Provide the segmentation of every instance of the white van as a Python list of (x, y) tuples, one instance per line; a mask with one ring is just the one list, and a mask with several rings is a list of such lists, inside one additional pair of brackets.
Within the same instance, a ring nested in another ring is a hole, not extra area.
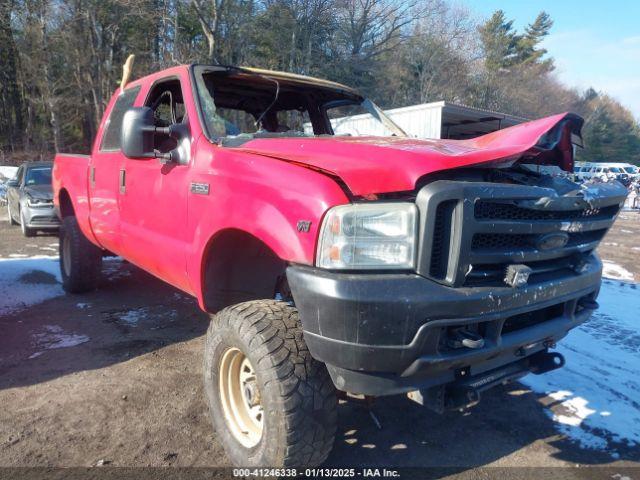
[(637, 166), (626, 163), (601, 162), (597, 163), (581, 162), (576, 162), (574, 168), (574, 172), (576, 180), (583, 181), (589, 180), (594, 178), (598, 178), (603, 181), (622, 180), (626, 177), (635, 180), (640, 178), (640, 170)]

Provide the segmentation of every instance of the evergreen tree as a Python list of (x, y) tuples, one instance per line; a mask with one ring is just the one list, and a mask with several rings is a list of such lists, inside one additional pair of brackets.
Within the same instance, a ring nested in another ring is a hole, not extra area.
[(523, 65), (535, 65), (540, 66), (546, 71), (550, 71), (554, 68), (552, 59), (542, 59), (547, 53), (546, 49), (540, 47), (540, 43), (548, 36), (553, 25), (552, 19), (546, 12), (542, 11), (537, 17), (534, 22), (528, 25), (525, 29), (525, 33), (519, 37), (516, 45), (517, 55), (517, 63)]
[(507, 69), (515, 64), (517, 60), (519, 37), (513, 28), (513, 20), (506, 20), (504, 11), (499, 10), (494, 13), (490, 19), (480, 26), (479, 30), (480, 38), (484, 54), (484, 60), (486, 68), (490, 71), (498, 71), (503, 69)]

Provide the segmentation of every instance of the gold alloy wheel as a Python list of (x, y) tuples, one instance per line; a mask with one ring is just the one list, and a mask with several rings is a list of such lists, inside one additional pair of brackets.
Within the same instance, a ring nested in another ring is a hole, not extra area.
[(264, 414), (256, 376), (252, 365), (242, 351), (234, 347), (230, 347), (223, 354), (220, 362), (219, 373), (219, 387), (222, 405), (227, 425), (236, 439), (248, 449), (258, 444), (262, 436), (264, 419)]

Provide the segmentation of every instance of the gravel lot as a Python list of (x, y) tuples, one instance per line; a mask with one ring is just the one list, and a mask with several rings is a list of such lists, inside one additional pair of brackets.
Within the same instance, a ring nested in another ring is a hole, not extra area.
[[(211, 428), (201, 386), (201, 354), (208, 318), (191, 298), (125, 262), (114, 259), (105, 262), (107, 274), (99, 291), (80, 296), (63, 295), (59, 290), (55, 259), (33, 257), (57, 255), (55, 235), (26, 239), (4, 219), (0, 227), (0, 258), (16, 260), (0, 262), (0, 277), (11, 274), (8, 265), (23, 261), (40, 265), (7, 287), (34, 292), (35, 297), (26, 296), (29, 306), (0, 310), (0, 466), (91, 466), (101, 464), (117, 466), (226, 466), (228, 461)], [(472, 467), (489, 466), (509, 467), (608, 466), (606, 479), (628, 467), (640, 467), (640, 446), (621, 442), (613, 450), (589, 449), (562, 434), (550, 413), (558, 406), (553, 398), (534, 393), (520, 383), (487, 392), (479, 406), (466, 413), (433, 414), (402, 398), (382, 398), (373, 408), (383, 427), (378, 429), (365, 406), (350, 401), (339, 406), (339, 433), (329, 465), (405, 466), (447, 466), (463, 477), (472, 476)], [(603, 257), (623, 267), (640, 282), (640, 214), (624, 212), (600, 249)], [(593, 469), (573, 469), (566, 473), (572, 478), (593, 478)], [(509, 469), (502, 476), (517, 478), (518, 469)], [(0, 297), (12, 292), (0, 289)]]

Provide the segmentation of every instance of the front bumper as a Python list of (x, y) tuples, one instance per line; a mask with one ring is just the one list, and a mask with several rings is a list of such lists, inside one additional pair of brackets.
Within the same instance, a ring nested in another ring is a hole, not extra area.
[[(447, 287), (415, 274), (401, 273), (335, 273), (302, 266), (289, 266), (287, 276), (301, 320), (306, 342), (312, 355), (326, 364), (336, 386), (341, 390), (369, 395), (387, 395), (407, 392), (451, 383), (463, 376), (473, 377), (522, 360), (543, 351), (567, 334), (569, 330), (586, 321), (593, 309), (600, 284), (602, 264), (596, 255), (590, 255), (580, 273), (519, 288), (501, 287)], [(454, 328), (473, 326), (482, 335), (484, 344), (481, 348), (452, 348), (446, 341)]]
[(26, 227), (33, 229), (57, 229), (60, 225), (60, 221), (53, 205), (42, 206), (38, 207), (29, 207), (25, 201), (21, 207), (26, 223)]

